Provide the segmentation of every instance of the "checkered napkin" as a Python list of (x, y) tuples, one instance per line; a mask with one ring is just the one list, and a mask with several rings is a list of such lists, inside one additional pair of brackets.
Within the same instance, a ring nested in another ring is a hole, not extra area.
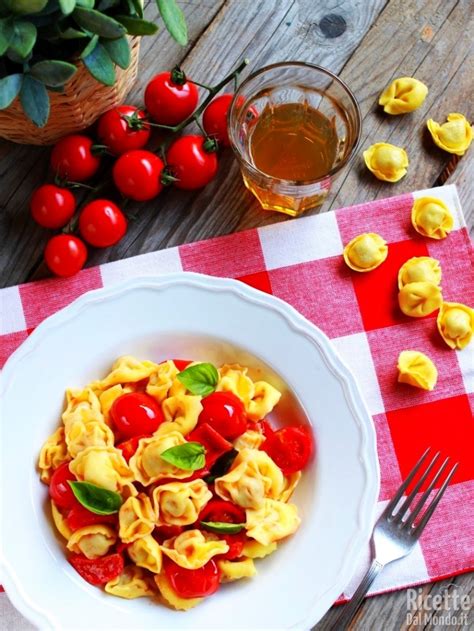
[[(2, 364), (40, 322), (85, 292), (136, 276), (151, 275), (184, 270), (237, 279), (287, 301), (328, 335), (357, 378), (373, 418), (376, 430), (381, 473), (381, 486), (377, 510), (379, 514), (427, 445), (461, 462), (458, 471), (428, 527), (410, 556), (387, 567), (373, 585), (372, 594), (439, 579), (474, 569), (474, 427), (472, 413), (474, 406), (474, 343), (461, 352), (449, 349), (437, 334), (435, 315), (420, 319), (406, 318), (397, 307), (397, 272), (402, 263), (414, 256), (433, 256), (441, 262), (443, 295), (446, 301), (459, 301), (474, 307), (473, 252), (455, 187), (449, 186), (373, 202), (318, 215), (147, 254), (85, 270), (70, 279), (50, 279), (1, 290), (0, 357)], [(444, 200), (453, 212), (455, 225), (449, 237), (440, 241), (422, 238), (411, 228), (410, 215), (413, 198), (431, 194)], [(389, 255), (383, 265), (371, 273), (357, 275), (346, 267), (341, 256), (344, 244), (362, 232), (377, 232), (389, 242)], [(396, 366), (399, 353), (405, 349), (419, 349), (433, 359), (439, 371), (438, 384), (432, 393), (396, 383)], [(369, 550), (367, 556), (342, 598), (350, 596), (369, 563)]]

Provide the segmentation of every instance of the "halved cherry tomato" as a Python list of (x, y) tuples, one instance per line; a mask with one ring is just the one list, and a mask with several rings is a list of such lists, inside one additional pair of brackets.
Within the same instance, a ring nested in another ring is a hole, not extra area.
[(82, 237), (91, 245), (97, 247), (108, 247), (113, 245), (120, 241), (125, 234), (127, 229), (127, 220), (125, 216), (117, 205), (110, 201), (105, 199), (97, 199), (87, 204), (83, 209), (79, 217), (79, 230)]
[(150, 396), (145, 393), (139, 392), (133, 392), (124, 394), (115, 400), (110, 411), (110, 414), (114, 425), (124, 438), (131, 438), (135, 436), (154, 433), (158, 427), (164, 420), (164, 415), (158, 403)]
[(161, 176), (164, 165), (163, 161), (157, 156), (150, 151), (142, 150), (132, 150), (121, 155), (115, 163), (113, 169), (113, 177), (115, 185), (123, 196), (138, 201), (147, 201), (152, 199), (158, 195), (164, 187), (161, 181)]
[(204, 136), (196, 135), (185, 135), (175, 140), (168, 150), (167, 155), (167, 161), (168, 167), (173, 176), (178, 179), (173, 183), (177, 188), (187, 190), (193, 190), (201, 188), (208, 184), (216, 175), (218, 168), (218, 162), (215, 150), (206, 149), (207, 142)]
[(71, 487), (68, 482), (76, 480), (76, 476), (69, 470), (69, 463), (67, 462), (62, 464), (53, 472), (49, 487), (49, 494), (52, 499), (59, 507), (72, 509), (75, 506), (80, 505), (74, 495)]
[(69, 189), (50, 184), (44, 184), (36, 189), (33, 193), (31, 198), (30, 205), (31, 213), (34, 220), (40, 225), (46, 228), (55, 229), (63, 227), (71, 218), (75, 212), (76, 204), (75, 197)]
[(207, 423), (202, 423), (187, 436), (187, 441), (194, 441), (203, 445), (206, 451), (205, 455), (206, 461), (206, 465), (209, 469), (220, 455), (232, 449), (232, 444), (228, 441), (212, 427)]
[(66, 234), (58, 234), (51, 238), (47, 243), (44, 253), (45, 262), (50, 271), (56, 275), (62, 277), (69, 277), (79, 272), (83, 267), (87, 259), (87, 248), (83, 241), (74, 235)]
[(265, 419), (257, 422), (248, 422), (247, 429), (250, 430), (258, 431), (263, 434), (267, 439), (276, 432), (271, 426), (269, 422)]
[(106, 583), (113, 579), (117, 578), (122, 572), (124, 568), (124, 561), (121, 554), (116, 553), (94, 559), (89, 559), (85, 556), (80, 554), (72, 554), (68, 559), (70, 563), (81, 576), (85, 580), (93, 585), (101, 585)]
[(242, 555), (244, 545), (248, 538), (244, 529), (240, 532), (235, 534), (221, 534), (220, 537), (225, 540), (229, 547), (228, 552), (222, 555), (219, 555), (219, 558), (230, 560), (234, 560)]
[(202, 399), (203, 409), (199, 416), (199, 424), (207, 423), (226, 439), (232, 441), (246, 431), (247, 427), (247, 419), (245, 409), (243, 403), (237, 396), (230, 392), (215, 392)]
[(176, 367), (179, 371), (183, 371), (188, 365), (192, 363), (192, 361), (190, 360), (174, 359), (172, 360)]
[(101, 515), (91, 512), (79, 503), (75, 504), (77, 505), (72, 506), (66, 518), (67, 524), (72, 531), (77, 530), (86, 526), (97, 524), (115, 524), (117, 520), (117, 515), (114, 514), (110, 515)]
[(234, 95), (232, 94), (224, 94), (213, 99), (209, 105), (205, 109), (202, 120), (204, 129), (209, 136), (216, 139), (221, 146), (230, 146), (227, 124), (227, 114)]
[(199, 521), (234, 523), (238, 524), (246, 522), (246, 515), (244, 509), (228, 501), (215, 499), (211, 499), (201, 511), (199, 515)]
[(81, 182), (88, 180), (96, 173), (100, 166), (100, 158), (93, 154), (93, 141), (89, 137), (78, 134), (74, 134), (65, 137), (59, 140), (54, 147), (51, 154), (51, 166), (54, 172), (62, 178), (70, 181)]
[(186, 80), (183, 82), (173, 81), (173, 73), (168, 72), (164, 72), (153, 77), (146, 87), (144, 98), (146, 108), (152, 119), (159, 124), (174, 126), (180, 123), (193, 113), (198, 103), (199, 95), (197, 87), (192, 83)]
[(182, 598), (199, 598), (211, 595), (216, 592), (219, 587), (220, 579), (220, 571), (214, 560), (211, 559), (207, 564), (200, 568), (195, 570), (190, 570), (182, 568), (167, 558), (164, 561), (164, 567), (166, 575), (172, 587), (178, 596)]
[(153, 534), (158, 540), (162, 544), (165, 540), (170, 539), (181, 534), (184, 530), (183, 526), (173, 525), (161, 525), (163, 526), (158, 526), (154, 528)]
[(309, 429), (303, 426), (290, 426), (281, 429), (275, 432), (265, 440), (260, 448), (267, 453), (286, 475), (302, 470), (308, 463), (313, 453), (313, 440), (312, 435)]
[(151, 434), (145, 434), (141, 435), (137, 435), (115, 446), (122, 451), (122, 454), (126, 461), (129, 462), (130, 458), (134, 455), (138, 447), (139, 440), (142, 438), (146, 438), (151, 436)]
[[(114, 108), (103, 114), (99, 120), (98, 127), (98, 135), (101, 142), (108, 147), (110, 151), (116, 155), (120, 155), (128, 151), (145, 147), (150, 137), (150, 127), (145, 120), (146, 116), (145, 112), (134, 106), (128, 105), (123, 105)], [(130, 125), (124, 117), (132, 117), (135, 122)]]

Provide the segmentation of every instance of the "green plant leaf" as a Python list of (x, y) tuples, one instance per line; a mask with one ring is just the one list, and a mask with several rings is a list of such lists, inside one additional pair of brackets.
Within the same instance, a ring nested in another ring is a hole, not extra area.
[(7, 108), (13, 101), (19, 93), (22, 85), (23, 75), (21, 74), (14, 74), (0, 79), (0, 110)]
[(143, 5), (141, 1), (142, 0), (127, 0), (128, 4), (132, 6), (138, 16), (138, 17), (143, 18), (144, 13), (143, 9)]
[(117, 493), (88, 482), (76, 481), (68, 481), (76, 498), (85, 508), (94, 513), (100, 515), (109, 515), (118, 512), (122, 503), (122, 497)]
[(93, 77), (103, 84), (110, 86), (114, 85), (116, 79), (114, 65), (106, 49), (99, 43), (98, 43), (92, 51), (87, 56), (83, 57), (83, 63)]
[(59, 38), (67, 40), (85, 38), (89, 37), (90, 35), (82, 30), (78, 30), (71, 27), (69, 27), (64, 30), (59, 32)]
[(158, 26), (153, 23), (143, 19), (139, 18), (122, 15), (118, 15), (114, 17), (118, 21), (127, 29), (127, 33), (131, 35), (141, 36), (148, 35), (152, 35), (158, 31)]
[(45, 60), (37, 63), (32, 66), (30, 71), (31, 75), (46, 85), (54, 87), (61, 86), (71, 79), (77, 70), (76, 66), (70, 63), (58, 60)]
[(239, 452), (234, 448), (233, 448), (219, 456), (212, 465), (208, 476), (206, 476), (205, 480), (208, 484), (213, 483), (215, 479), (224, 475), (229, 471), (233, 463)]
[(187, 27), (184, 15), (182, 11), (175, 0), (156, 0), (159, 11), (165, 25), (171, 36), (182, 46), (186, 45), (188, 40)]
[(14, 32), (12, 23), (11, 23), (10, 19), (6, 18), (0, 20), (0, 56), (4, 54), (8, 48), (10, 44)]
[(113, 62), (123, 69), (127, 69), (131, 61), (131, 52), (127, 37), (123, 36), (122, 38), (111, 40), (101, 40), (101, 44), (104, 46)]
[(99, 35), (101, 37), (112, 39), (118, 38), (125, 34), (126, 30), (124, 26), (111, 17), (98, 11), (91, 9), (76, 7), (72, 15), (77, 24), (84, 29)]
[(98, 5), (97, 8), (98, 11), (105, 11), (119, 4), (119, 0), (100, 0)]
[(197, 442), (190, 442), (170, 448), (160, 453), (160, 458), (173, 465), (181, 469), (192, 471), (203, 468), (205, 464), (205, 451), (204, 446)]
[(21, 58), (24, 59), (30, 54), (36, 42), (37, 34), (37, 29), (32, 23), (24, 21), (18, 21), (14, 23), (13, 30), (13, 36), (11, 40), (9, 48)]
[(245, 525), (244, 523), (237, 524), (225, 522), (209, 522), (201, 521), (200, 524), (201, 527), (211, 532), (223, 534), (236, 534), (240, 532), (244, 529)]
[(96, 47), (97, 46), (99, 41), (99, 36), (97, 35), (93, 35), (95, 36), (92, 36), (89, 42), (85, 47), (82, 52), (80, 56), (83, 59), (87, 57)]
[(76, 5), (79, 6), (90, 9), (94, 8), (95, 2), (95, 0), (76, 0)]
[(211, 363), (201, 363), (189, 367), (178, 373), (177, 378), (194, 395), (206, 396), (214, 392), (218, 382), (219, 376), (216, 368)]
[(28, 74), (24, 74), (23, 80), (19, 95), (23, 110), (27, 117), (38, 127), (44, 127), (49, 118), (50, 104), (48, 92), (44, 84), (39, 81)]
[(8, 8), (15, 13), (24, 15), (27, 14), (33, 14), (37, 13), (41, 11), (45, 8), (48, 3), (48, 0), (5, 0), (5, 3)]
[(73, 12), (76, 6), (76, 0), (59, 0), (59, 5), (61, 10), (64, 15), (68, 15)]

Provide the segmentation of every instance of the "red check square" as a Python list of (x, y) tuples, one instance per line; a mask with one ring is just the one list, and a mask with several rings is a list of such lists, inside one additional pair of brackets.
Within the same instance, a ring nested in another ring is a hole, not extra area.
[(25, 330), (21, 331), (15, 332), (0, 336), (0, 370), (4, 366), (6, 362), (9, 357), (21, 344), (28, 336), (28, 332)]
[(240, 277), (237, 279), (248, 285), (266, 293), (272, 294), (272, 289), (268, 272), (263, 271), (265, 272), (261, 272)]

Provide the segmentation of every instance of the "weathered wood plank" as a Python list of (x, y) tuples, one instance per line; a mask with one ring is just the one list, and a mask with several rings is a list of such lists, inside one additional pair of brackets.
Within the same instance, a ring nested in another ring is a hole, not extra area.
[(456, 184), (465, 216), (466, 222), (472, 236), (474, 236), (474, 152), (470, 151), (457, 162), (453, 171), (445, 181), (446, 184)]

